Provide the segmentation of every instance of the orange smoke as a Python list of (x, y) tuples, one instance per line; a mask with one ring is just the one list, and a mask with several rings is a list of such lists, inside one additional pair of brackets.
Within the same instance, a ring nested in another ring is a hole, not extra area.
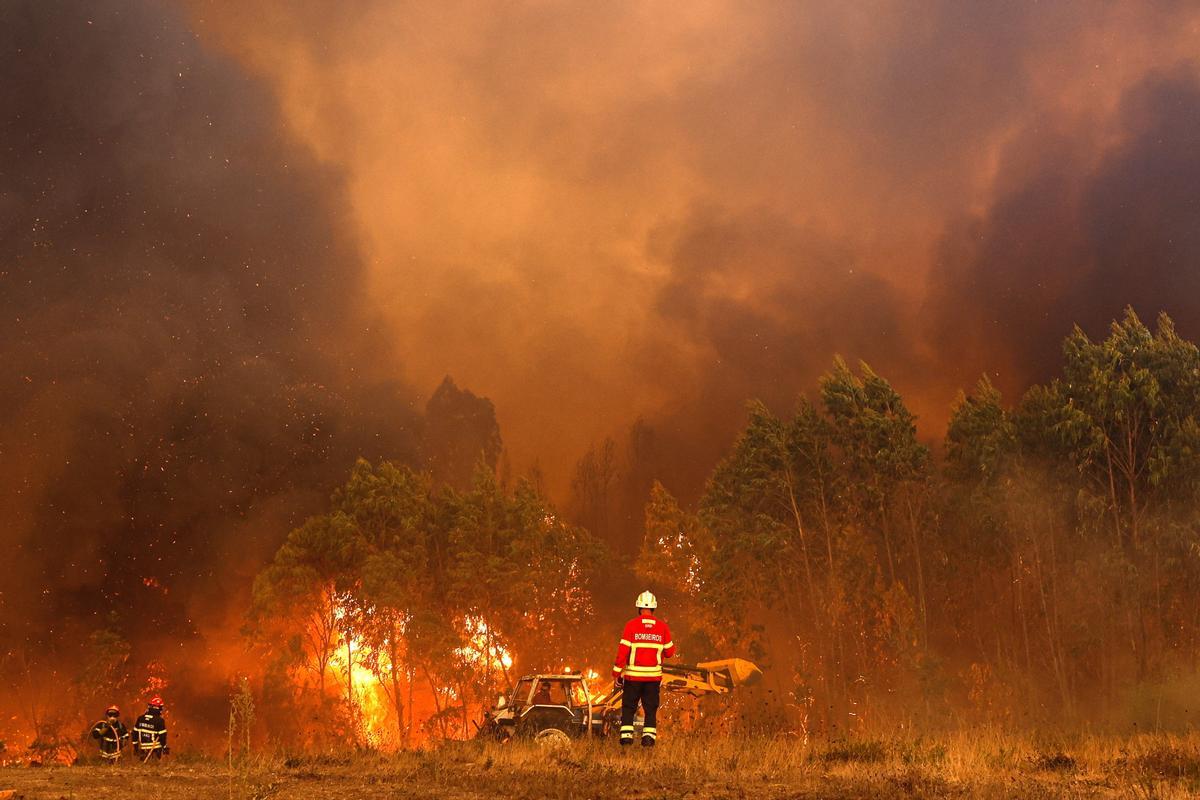
[[(514, 3), (481, 11), (477, 3), (398, 4), (372, 0), (346, 8), (319, 0), (246, 4), (229, 0), (193, 0), (193, 18), (206, 41), (222, 46), (274, 85), (292, 128), (327, 162), (346, 172), (358, 243), (370, 264), (371, 297), (396, 338), (402, 345), (404, 375), (430, 387), (447, 372), (494, 400), (516, 468), (540, 461), (556, 491), (566, 487), (571, 462), (592, 442), (642, 416), (684, 428), (684, 446), (713, 454), (735, 428), (742, 404), (753, 395), (786, 406), (828, 367), (834, 354), (867, 359), (896, 382), (920, 416), (939, 424), (956, 390), (992, 370), (1005, 386), (1028, 378), (1030, 367), (993, 336), (947, 360), (943, 328), (930, 335), (929, 316), (957, 301), (934, 295), (939, 308), (923, 306), (945, 280), (936, 273), (952, 228), (993, 208), (1019, 175), (1008, 150), (1023, 136), (1062, 132), (1084, 171), (1121, 133), (1114, 113), (1122, 95), (1155, 71), (1195, 59), (1196, 8), (1149, 9), (1142, 3), (983, 6), (940, 1), (915, 12), (899, 2), (808, 5), (728, 2), (605, 4)], [(955, 317), (955, 341), (967, 326), (992, 324)], [(1046, 341), (1059, 342), (1072, 321), (1064, 319)]]

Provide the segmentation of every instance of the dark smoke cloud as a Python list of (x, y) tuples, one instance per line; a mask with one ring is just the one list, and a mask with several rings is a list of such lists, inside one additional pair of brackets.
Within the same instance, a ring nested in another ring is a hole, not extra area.
[(943, 241), (941, 263), (934, 277), (930, 311), (937, 340), (945, 344), (942, 354), (965, 383), (971, 371), (1000, 368), (1004, 385), (1014, 391), (1053, 374), (1060, 360), (1060, 343), (1074, 322), (1096, 336), (1129, 305), (1149, 320), (1162, 310), (1171, 314), (1185, 335), (1200, 335), (1200, 155), (1200, 78), (1193, 64), (1150, 75), (1122, 95), (1115, 118), (1114, 141), (1092, 159), (1086, 136), (1028, 131), (1011, 146), (1004, 159), (1005, 188), (985, 215), (963, 223)]
[[(1097, 213), (1078, 192), (1123, 124), (1120, 97), (1155, 72), (1195, 58), (1196, 10), (1185, 3), (1087, 3), (870, 2), (512, 3), (483, 10), (474, 1), (433, 3), (190, 0), (188, 6), (202, 34), (269, 79), (283, 101), (289, 124), (325, 159), (344, 166), (378, 309), (408, 342), (437, 342), (407, 349), (396, 369), (429, 386), (448, 372), (494, 400), (515, 465), (544, 464), (550, 486), (563, 495), (577, 454), (641, 417), (678, 437), (667, 450), (701, 475), (749, 396), (794, 399), (836, 355), (865, 358), (902, 386), (933, 439), (956, 391), (986, 370), (1028, 379), (1031, 348), (1055, 352), (1072, 315), (1111, 314), (1107, 301), (1058, 306), (1061, 323), (1042, 322), (1038, 285), (1069, 286), (1100, 257), (1077, 244)], [(972, 269), (1018, 250), (1036, 251), (1046, 264), (1004, 274)], [(1003, 345), (988, 324), (1018, 342)], [(1186, 144), (1168, 136), (1163, 151)]]
[(768, 212), (734, 215), (707, 208), (696, 212), (681, 225), (657, 231), (651, 245), (657, 259), (669, 267), (668, 278), (657, 295), (655, 311), (695, 354), (694, 399), (656, 421), (680, 443), (689, 441), (686, 451), (693, 467), (678, 476), (683, 487), (697, 486), (741, 423), (741, 410), (748, 398), (757, 397), (782, 410), (790, 410), (801, 392), (815, 388), (817, 378), (831, 367), (834, 354), (887, 367), (903, 375), (916, 371), (913, 347), (903, 336), (910, 325), (896, 287), (862, 268), (852, 247)]
[[(1053, 370), (1061, 337), (1076, 319), (1093, 329), (1128, 304), (1194, 318), (1196, 9), (1188, 3), (741, 3), (398, 3), (381, 0), (189, 0), (178, 14), (149, 3), (12, 3), (0, 37), (6, 123), (0, 154), (1, 379), (0, 474), (6, 541), (20, 548), (25, 599), (53, 584), (49, 606), (91, 597), (110, 571), (121, 586), (160, 575), (220, 595), (241, 578), (212, 564), (255, 563), (276, 531), (319, 497), (352, 455), (413, 453), (411, 396), (393, 380), (434, 387), (446, 373), (492, 400), (517, 472), (539, 461), (561, 496), (586, 446), (644, 417), (656, 430), (657, 469), (698, 487), (753, 395), (785, 408), (839, 355), (867, 360), (901, 387), (933, 439), (955, 390), (992, 371), (1010, 391)], [(220, 606), (193, 600), (178, 618)]]
[(35, 640), (60, 641), (66, 629), (100, 627), (112, 608), (135, 611), (127, 635), (141, 643), (158, 634), (171, 641), (236, 620), (229, 598), (245, 594), (248, 578), (297, 518), (316, 508), (358, 455), (412, 457), (415, 443), (412, 393), (372, 366), (391, 354), (363, 303), (363, 268), (347, 221), (342, 179), (289, 136), (269, 88), (199, 42), (184, 16), (154, 1), (5, 2), (0, 45), (0, 365), (0, 544), (5, 554), (0, 621)]

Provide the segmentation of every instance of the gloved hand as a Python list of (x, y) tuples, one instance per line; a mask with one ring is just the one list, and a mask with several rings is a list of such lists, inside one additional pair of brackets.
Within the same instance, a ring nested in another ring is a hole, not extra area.
[(622, 676), (618, 675), (614, 677), (613, 683), (614, 687), (618, 689), (623, 688), (624, 680)]
[(162, 754), (165, 755), (169, 755), (170, 753), (170, 747), (164, 746), (162, 749)]

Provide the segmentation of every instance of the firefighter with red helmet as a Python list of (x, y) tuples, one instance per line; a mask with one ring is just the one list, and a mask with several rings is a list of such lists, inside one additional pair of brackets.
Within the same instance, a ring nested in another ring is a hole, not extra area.
[(644, 591), (636, 600), (638, 615), (629, 621), (624, 628), (613, 666), (614, 684), (622, 688), (622, 710), (620, 740), (622, 746), (632, 745), (634, 738), (634, 720), (639, 704), (645, 713), (641, 744), (645, 747), (654, 747), (657, 738), (656, 719), (659, 705), (662, 676), (662, 659), (675, 656), (675, 647), (667, 624), (654, 616), (658, 601), (650, 591)]
[(167, 728), (163, 715), (164, 704), (161, 697), (155, 696), (149, 702), (146, 712), (139, 717), (135, 724), (133, 731), (133, 743), (136, 751), (144, 762), (152, 758), (158, 759), (169, 753)]
[(110, 762), (117, 762), (130, 739), (130, 731), (120, 719), (120, 709), (115, 705), (111, 705), (106, 709), (104, 718), (96, 723), (92, 728), (90, 734), (92, 738), (98, 740), (99, 748), (101, 757)]

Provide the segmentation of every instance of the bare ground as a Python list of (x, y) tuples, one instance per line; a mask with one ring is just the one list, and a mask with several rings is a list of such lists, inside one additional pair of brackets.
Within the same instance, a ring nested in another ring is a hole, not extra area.
[(554, 798), (560, 800), (619, 798), (625, 800), (752, 798), (1155, 798), (1167, 799), (1200, 797), (1200, 736), (1091, 737), (1039, 742), (977, 731), (937, 740), (863, 740), (809, 743), (789, 739), (683, 738), (665, 742), (653, 751), (621, 752), (613, 742), (586, 742), (553, 753), (528, 745), (453, 744), (433, 750), (384, 755), (258, 758), (234, 767), (200, 759), (182, 759), (150, 765), (0, 768), (0, 790), (10, 789), (26, 800), (79, 800), (113, 796), (170, 800), (205, 798), (328, 800), (335, 798)]

